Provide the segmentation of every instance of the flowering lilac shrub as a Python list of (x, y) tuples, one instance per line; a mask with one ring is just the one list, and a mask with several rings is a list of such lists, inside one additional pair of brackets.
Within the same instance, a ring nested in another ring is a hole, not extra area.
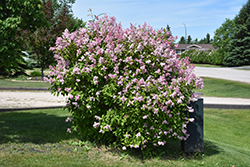
[(195, 76), (193, 72), (193, 66), (189, 64), (188, 58), (180, 59), (175, 52), (174, 38), (172, 37), (170, 32), (163, 29), (157, 31), (145, 23), (141, 26), (136, 27), (131, 24), (130, 28), (126, 29), (122, 29), (121, 24), (117, 24), (114, 17), (105, 16), (99, 19), (98, 17), (96, 22), (90, 22), (87, 28), (82, 28), (72, 33), (67, 30), (57, 39), (55, 47), (51, 48), (55, 55), (57, 62), (56, 66), (50, 67), (51, 71), (50, 76), (46, 80), (52, 84), (51, 88), (52, 92), (57, 94), (68, 95), (68, 103), (67, 108), (72, 114), (73, 127), (67, 131), (76, 130), (84, 138), (100, 140), (101, 139), (114, 143), (119, 146), (124, 150), (128, 148), (140, 148), (146, 152), (156, 146), (162, 146), (167, 143), (170, 138), (185, 140), (189, 137), (185, 128), (190, 120), (187, 117), (186, 113), (194, 111), (188, 105), (194, 97), (194, 89), (203, 87), (203, 83), (201, 78)]

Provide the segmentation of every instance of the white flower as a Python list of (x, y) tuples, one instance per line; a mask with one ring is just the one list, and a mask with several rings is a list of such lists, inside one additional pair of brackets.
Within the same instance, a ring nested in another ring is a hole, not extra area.
[(98, 116), (96, 115), (94, 117), (99, 121), (102, 119)]
[(101, 123), (98, 123), (94, 122), (93, 126), (94, 128), (98, 128), (100, 124)]
[(139, 131), (136, 135), (136, 137), (140, 137), (141, 135), (141, 133)]
[(192, 122), (196, 119), (193, 118), (189, 118), (189, 121)]

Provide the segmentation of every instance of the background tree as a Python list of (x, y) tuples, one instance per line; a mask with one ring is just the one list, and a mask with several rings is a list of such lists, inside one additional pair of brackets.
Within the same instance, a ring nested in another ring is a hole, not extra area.
[[(211, 38), (209, 33), (207, 33), (206, 37), (202, 39), (198, 40), (198, 38), (197, 38), (194, 40), (192, 40), (192, 38), (189, 34), (187, 40), (187, 44), (193, 44), (191, 43), (198, 44), (209, 44), (214, 40), (212, 39)], [(185, 38), (183, 35), (180, 39), (179, 44), (185, 44)]]
[(167, 24), (166, 29), (169, 31), (171, 31), (171, 27)]
[(18, 33), (20, 29), (26, 29), (32, 32), (38, 27), (42, 25), (46, 24), (46, 20), (45, 20), (41, 11), (42, 10), (41, 5), (41, 0), (26, 0), (25, 2), (22, 0), (1, 0), (0, 5), (0, 45), (0, 75), (6, 76), (12, 74), (24, 72), (23, 66), (24, 60), (22, 56), (20, 47), (22, 41), (17, 40)]
[(180, 39), (179, 44), (185, 44), (186, 42), (185, 41), (185, 37), (183, 35)]
[(210, 44), (211, 40), (210, 38), (210, 34), (208, 33), (207, 32), (206, 39), (206, 43), (209, 44)]
[(206, 44), (206, 38), (202, 38), (204, 39), (200, 39), (198, 42), (198, 44)]
[(198, 42), (198, 38), (197, 38), (193, 41), (196, 45)]
[(189, 44), (193, 43), (192, 42), (192, 39), (190, 35), (188, 35), (187, 42)]
[(56, 15), (59, 14), (61, 9), (65, 6), (68, 10), (68, 14), (71, 13), (72, 13), (72, 6), (75, 2), (77, 0), (45, 0), (45, 2), (51, 2)]
[(47, 0), (44, 2), (52, 2), (52, 7), (54, 10), (54, 15), (60, 15), (63, 9), (64, 10), (66, 7), (66, 15), (68, 15), (70, 20), (69, 21), (71, 24), (70, 23), (67, 28), (71, 33), (80, 27), (84, 27), (86, 23), (83, 20), (76, 17), (74, 17), (72, 9), (72, 5), (74, 4), (76, 0)]
[(69, 22), (70, 23), (67, 28), (70, 32), (72, 32), (80, 28), (81, 27), (85, 27), (86, 23), (86, 22), (83, 21), (83, 20), (76, 17), (76, 18), (72, 16), (68, 19), (70, 19)]
[[(26, 41), (25, 46), (24, 46), (27, 50), (32, 56), (33, 59), (37, 61), (39, 67), (41, 67), (42, 79), (44, 76), (44, 69), (49, 67), (49, 65), (53, 64), (55, 60), (53, 53), (48, 49), (52, 46), (54, 46), (57, 37), (62, 35), (62, 33), (67, 27), (71, 32), (82, 26), (84, 26), (84, 22), (82, 20), (73, 18), (73, 15), (70, 14), (69, 4), (68, 6), (65, 2), (64, 5), (56, 5), (56, 7), (54, 7), (55, 1), (51, 1), (49, 0), (47, 1), (43, 0), (42, 2), (42, 6), (43, 10), (42, 12), (44, 15), (49, 24), (49, 26), (43, 26), (39, 28), (34, 32), (27, 31), (27, 30), (23, 31), (23, 37)], [(61, 9), (58, 7), (62, 7)]]
[(244, 5), (243, 6), (239, 13), (234, 19), (235, 25), (235, 29), (234, 29), (232, 34), (232, 38), (229, 43), (229, 52), (227, 56), (226, 55), (224, 64), (227, 66), (234, 66), (249, 65), (250, 63), (250, 0), (248, 0), (248, 2)]
[(215, 31), (214, 36), (214, 40), (212, 41), (212, 45), (217, 49), (216, 52), (218, 52), (219, 55), (223, 57), (226, 57), (230, 49), (229, 44), (232, 38), (232, 34), (236, 25), (235, 24), (234, 20), (226, 19), (222, 25), (217, 29)]

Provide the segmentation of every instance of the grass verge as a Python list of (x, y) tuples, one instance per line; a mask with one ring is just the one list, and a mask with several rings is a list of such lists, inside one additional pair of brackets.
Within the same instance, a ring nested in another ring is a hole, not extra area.
[(51, 85), (48, 83), (42, 82), (22, 81), (15, 81), (0, 79), (0, 87), (16, 87), (31, 88), (47, 88)]
[(220, 68), (224, 66), (215, 65), (207, 64), (199, 64), (191, 63), (196, 67), (207, 67), (216, 68)]
[(124, 153), (120, 150), (108, 146), (100, 145), (86, 141), (79, 141), (76, 135), (72, 134), (66, 133), (66, 129), (72, 124), (64, 122), (69, 113), (61, 109), (49, 109), (45, 110), (18, 111), (19, 112), (0, 113), (0, 166), (189, 166), (210, 166), (231, 167), (232, 165), (244, 167), (250, 165), (250, 142), (249, 144), (250, 132), (249, 124), (250, 122), (250, 110), (230, 110), (204, 109), (204, 124), (205, 150), (204, 154), (198, 155), (187, 155), (181, 152), (179, 143), (174, 142), (165, 147), (162, 155), (155, 157), (142, 160), (139, 153), (128, 154)]
[(237, 70), (250, 71), (250, 68), (234, 68)]
[(202, 92), (204, 96), (221, 97), (226, 97), (243, 98), (250, 98), (250, 84), (239, 82), (226, 80), (220, 79), (210, 78), (206, 77), (202, 77), (204, 82), (204, 89), (202, 90), (196, 90), (196, 92)]
[[(26, 74), (30, 75), (31, 73), (32, 72), (37, 71), (41, 72), (41, 68), (35, 68), (31, 70), (26, 70), (26, 72), (25, 70)], [(50, 69), (45, 69), (44, 71), (44, 75), (49, 75), (50, 71)]]

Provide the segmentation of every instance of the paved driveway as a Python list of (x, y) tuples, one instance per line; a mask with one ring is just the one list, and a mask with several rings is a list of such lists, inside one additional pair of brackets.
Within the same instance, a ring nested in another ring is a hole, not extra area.
[(54, 96), (48, 91), (0, 91), (0, 108), (14, 108), (33, 107), (38, 107), (57, 106), (64, 106), (66, 103), (66, 98), (62, 96)]

